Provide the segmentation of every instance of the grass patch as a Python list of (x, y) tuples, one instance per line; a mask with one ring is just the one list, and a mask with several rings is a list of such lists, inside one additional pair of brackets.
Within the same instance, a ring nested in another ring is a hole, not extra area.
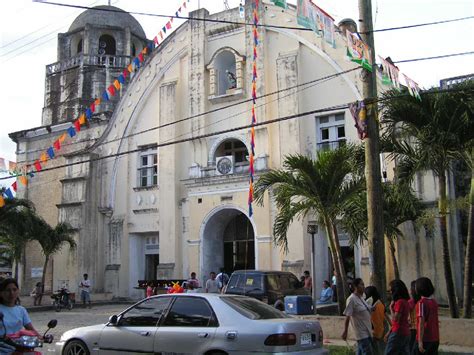
[[(345, 346), (341, 346), (329, 345), (330, 346), (325, 346), (326, 349), (328, 349), (331, 355), (355, 355), (355, 350), (350, 347)], [(460, 355), (465, 354), (467, 353), (449, 352), (444, 352), (440, 351), (438, 355)]]

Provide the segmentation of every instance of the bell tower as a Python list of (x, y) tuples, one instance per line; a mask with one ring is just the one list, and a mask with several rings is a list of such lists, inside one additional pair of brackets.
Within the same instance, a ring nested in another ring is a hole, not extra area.
[[(146, 46), (148, 42), (142, 27), (135, 18), (121, 9), (110, 6), (99, 6), (89, 9), (78, 16), (74, 21), (67, 32), (58, 34), (58, 61), (46, 66), (45, 95), (42, 117), (42, 125), (51, 125), (71, 121), (77, 118), (96, 98), (100, 98), (105, 89), (130, 64), (132, 59)], [(100, 120), (106, 120), (111, 116), (114, 105), (119, 99), (118, 95), (99, 105), (93, 117)]]

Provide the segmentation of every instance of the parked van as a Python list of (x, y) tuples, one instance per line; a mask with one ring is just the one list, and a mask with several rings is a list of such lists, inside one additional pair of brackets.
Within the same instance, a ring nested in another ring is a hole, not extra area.
[(239, 270), (233, 272), (230, 278), (225, 291), (226, 294), (236, 294), (249, 296), (260, 300), (284, 312), (284, 297), (291, 295), (309, 295), (308, 291), (301, 286), (303, 286), (296, 276), (292, 272), (278, 271), (246, 270)]

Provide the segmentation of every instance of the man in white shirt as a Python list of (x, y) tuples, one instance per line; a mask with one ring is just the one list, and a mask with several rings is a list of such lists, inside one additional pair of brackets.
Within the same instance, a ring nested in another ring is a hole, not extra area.
[(216, 274), (215, 272), (211, 272), (210, 275), (210, 280), (209, 278), (206, 282), (206, 293), (219, 293), (218, 281), (216, 279)]
[(353, 292), (346, 301), (346, 308), (344, 312), (346, 318), (342, 335), (343, 340), (347, 339), (349, 321), (351, 323), (357, 342), (357, 354), (364, 355), (373, 355), (374, 353), (373, 347), (371, 315), (372, 307), (367, 304), (363, 298), (364, 290), (364, 283), (359, 277), (353, 280)]
[(88, 275), (86, 272), (83, 276), (83, 279), (79, 285), (79, 287), (81, 290), (81, 299), (83, 303), (84, 307), (85, 307), (87, 301), (90, 309), (91, 307), (91, 300), (90, 296), (91, 284), (90, 280), (88, 279)]

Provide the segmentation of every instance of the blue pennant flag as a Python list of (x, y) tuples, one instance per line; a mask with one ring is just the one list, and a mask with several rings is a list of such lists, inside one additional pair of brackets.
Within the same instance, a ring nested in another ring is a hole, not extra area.
[(75, 126), (72, 126), (68, 128), (67, 131), (70, 137), (74, 137), (76, 135), (76, 131), (74, 127)]
[(55, 155), (54, 150), (54, 148), (53, 147), (49, 147), (47, 150), (47, 153), (51, 160), (52, 159), (53, 159)]

